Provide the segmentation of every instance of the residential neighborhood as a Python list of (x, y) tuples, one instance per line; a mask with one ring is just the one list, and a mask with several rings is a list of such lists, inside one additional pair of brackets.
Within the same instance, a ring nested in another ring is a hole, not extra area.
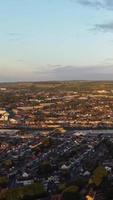
[[(5, 85), (4, 89), (1, 87), (0, 99), (1, 97), (0, 106), (0, 200), (9, 200), (9, 195), (12, 200), (44, 199), (57, 200), (79, 199), (82, 200), (92, 199), (99, 200), (103, 199), (107, 200), (113, 197), (112, 189), (113, 173), (113, 118), (113, 106), (112, 108), (113, 97), (112, 82), (107, 90), (108, 83), (102, 83), (97, 87), (96, 83), (90, 83), (90, 88), (88, 83), (75, 83), (68, 83), (69, 86), (65, 88), (65, 83), (43, 83), (31, 85), (24, 84), (20, 85)], [(82, 88), (81, 84), (86, 84), (86, 87)], [(109, 184), (109, 189), (105, 185)]]
[(92, 86), (88, 87), (88, 83), (83, 87), (81, 81), (78, 86), (77, 83), (70, 83), (70, 88), (66, 88), (66, 83), (58, 83), (53, 83), (55, 84), (49, 83), (46, 84), (46, 90), (43, 83), (31, 85), (23, 84), (22, 88), (21, 86), (13, 88), (14, 87), (1, 88), (0, 95), (1, 95), (0, 108), (0, 127), (3, 128), (7, 127), (8, 128), (19, 128), (26, 127), (35, 129), (48, 130), (57, 128), (74, 129), (88, 129), (92, 128), (93, 129), (98, 128), (96, 129), (107, 128), (113, 128), (113, 92), (112, 83), (105, 83), (105, 88), (103, 83), (100, 84), (100, 88), (97, 87), (96, 83), (92, 83)]

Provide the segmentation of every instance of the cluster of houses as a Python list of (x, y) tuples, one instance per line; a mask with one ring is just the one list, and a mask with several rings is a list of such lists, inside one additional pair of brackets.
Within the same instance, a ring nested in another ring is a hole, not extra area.
[[(76, 187), (78, 192), (77, 194), (82, 200), (89, 199), (94, 200), (109, 199), (113, 199), (112, 189), (113, 175), (113, 105), (113, 90), (98, 90), (98, 89), (79, 91), (81, 90), (60, 90), (56, 92), (56, 90), (40, 90), (36, 92), (36, 90), (28, 87), (24, 88), (13, 87), (9, 89), (3, 87), (0, 90), (0, 153), (0, 192), (3, 190), (9, 190), (21, 188), (36, 183), (40, 183), (51, 199), (62, 200), (64, 192), (69, 192), (69, 187)], [(97, 127), (100, 131), (96, 131)], [(108, 185), (109, 189), (105, 186)]]
[[(82, 184), (83, 181), (85, 185), (80, 186), (80, 192), (84, 189), (88, 192), (89, 188), (85, 189), (87, 184), (87, 188), (91, 179), (93, 183), (97, 184), (97, 188), (101, 188), (100, 187), (102, 180), (100, 179), (96, 181), (92, 179), (92, 173), (100, 166), (102, 170), (106, 170), (106, 177), (111, 183), (113, 179), (113, 151), (111, 150), (113, 146), (113, 133), (99, 133), (95, 131), (91, 133), (90, 131), (61, 131), (57, 129), (56, 131), (51, 131), (45, 136), (45, 132), (41, 131), (40, 132), (32, 131), (28, 132), (16, 130), (1, 130), (0, 135), (0, 180), (4, 177), (8, 180), (6, 185), (9, 189), (23, 187), (37, 182), (43, 185), (44, 188), (47, 193), (53, 196), (57, 194), (59, 195), (59, 188), (63, 183), (66, 187), (71, 184)], [(3, 185), (0, 181), (0, 186), (4, 188), (4, 182)], [(77, 182), (81, 179), (80, 183)]]
[[(69, 128), (67, 129), (76, 128), (81, 128), (85, 129), (92, 128), (113, 128), (113, 104), (112, 91), (102, 90), (83, 91), (67, 91), (69, 92), (61, 91), (56, 93), (51, 91), (52, 92), (38, 92), (37, 95), (34, 91), (24, 90), (27, 92), (21, 94), (14, 90), (11, 90), (11, 95), (15, 95), (14, 102), (10, 100), (10, 94), (9, 97), (9, 101), (4, 104), (1, 100), (0, 119), (0, 127), (7, 127), (11, 128), (16, 127), (29, 127), (39, 129), (52, 129), (60, 127)], [(1, 91), (4, 95), (4, 99), (7, 95), (6, 91)]]

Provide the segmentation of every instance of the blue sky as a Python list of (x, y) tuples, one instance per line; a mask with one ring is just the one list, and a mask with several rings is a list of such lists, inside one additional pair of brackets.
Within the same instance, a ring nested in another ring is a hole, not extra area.
[[(91, 79), (111, 79), (111, 74), (113, 74), (112, 64), (113, 64), (113, 0), (3, 0), (5, 1), (0, 0), (0, 81), (29, 81), (73, 79), (89, 79), (91, 74)], [(73, 76), (74, 72), (76, 76)]]

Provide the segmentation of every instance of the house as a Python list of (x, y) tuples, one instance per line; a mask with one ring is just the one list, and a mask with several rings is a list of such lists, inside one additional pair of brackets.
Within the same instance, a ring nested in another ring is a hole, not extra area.
[(10, 120), (11, 125), (12, 124), (17, 124), (18, 122), (16, 119), (12, 118)]
[(24, 186), (29, 185), (33, 183), (34, 183), (34, 182), (33, 178), (28, 175), (30, 174), (28, 174), (25, 172), (24, 172), (21, 177), (20, 177), (16, 179), (16, 183), (17, 185), (21, 185)]
[(0, 121), (8, 121), (9, 117), (9, 113), (8, 112), (4, 110), (0, 110)]

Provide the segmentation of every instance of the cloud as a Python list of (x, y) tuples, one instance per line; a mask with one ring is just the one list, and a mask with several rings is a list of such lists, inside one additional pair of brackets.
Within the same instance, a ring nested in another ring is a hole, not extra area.
[(101, 65), (89, 66), (83, 66), (79, 67), (75, 66), (63, 66), (55, 68), (47, 69), (49, 70), (43, 70), (42, 68), (42, 71), (38, 69), (33, 71), (31, 70), (25, 69), (27, 70), (19, 69), (8, 69), (1, 66), (2, 69), (6, 69), (5, 70), (1, 70), (0, 77), (0, 82), (15, 81), (53, 81), (72, 80), (113, 80), (113, 65), (111, 60), (111, 64)]
[[(111, 10), (112, 12), (113, 8), (113, 0), (77, 0), (78, 3), (84, 6), (91, 7), (99, 9), (101, 8)], [(93, 28), (89, 30), (97, 31), (108, 32), (113, 32), (113, 21), (110, 21), (106, 23), (95, 24)]]
[(8, 35), (13, 36), (20, 36), (22, 34), (14, 32), (9, 32)]
[[(68, 66), (64, 66), (60, 67), (50, 70), (49, 70), (45, 72), (37, 72), (37, 76), (38, 76), (43, 80), (60, 80), (58, 81), (65, 80), (112, 80), (113, 78), (113, 65), (100, 66), (98, 65), (96, 66), (88, 66), (84, 67)], [(35, 73), (36, 75), (36, 72)]]
[(113, 0), (78, 0), (77, 2), (82, 5), (84, 6), (88, 6), (96, 8), (102, 8), (109, 9), (113, 9)]
[(46, 66), (54, 68), (59, 67), (61, 67), (61, 65), (59, 64), (49, 64)]
[(99, 24), (96, 24), (93, 29), (94, 30), (105, 32), (113, 32), (113, 21), (111, 22)]
[(16, 62), (22, 63), (26, 60), (23, 59), (17, 59)]
[(103, 61), (106, 62), (111, 62), (109, 63), (113, 62), (113, 58), (107, 58)]
[(104, 6), (104, 3), (103, 5), (104, 1), (102, 3), (102, 1), (97, 0), (99, 1), (95, 0), (78, 0), (78, 3), (84, 6), (87, 6), (99, 8)]
[(23, 40), (23, 34), (22, 33), (10, 32), (9, 31), (8, 36), (9, 40), (12, 41), (19, 41)]

